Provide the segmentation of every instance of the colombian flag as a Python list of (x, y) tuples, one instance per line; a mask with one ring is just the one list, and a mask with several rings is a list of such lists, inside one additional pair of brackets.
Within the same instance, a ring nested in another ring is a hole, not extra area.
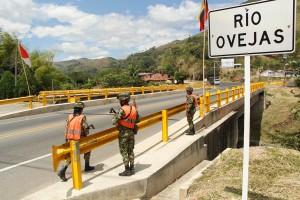
[(202, 0), (202, 4), (199, 16), (198, 15), (198, 20), (200, 23), (200, 31), (201, 31), (205, 29), (205, 23), (208, 18), (208, 5), (207, 0)]

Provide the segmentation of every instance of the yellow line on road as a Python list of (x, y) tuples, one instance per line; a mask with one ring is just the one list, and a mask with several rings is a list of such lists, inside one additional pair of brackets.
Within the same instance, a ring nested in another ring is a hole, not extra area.
[(33, 132), (42, 130), (52, 128), (54, 127), (63, 125), (63, 123), (54, 123), (56, 124), (52, 124), (45, 126), (38, 127), (29, 129), (16, 132), (5, 134), (0, 136), (0, 139), (2, 139), (15, 136), (26, 134)]

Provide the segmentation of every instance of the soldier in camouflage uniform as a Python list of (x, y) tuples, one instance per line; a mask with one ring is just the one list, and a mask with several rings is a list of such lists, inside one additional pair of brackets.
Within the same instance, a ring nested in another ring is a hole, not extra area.
[[(65, 123), (66, 130), (65, 134), (66, 142), (68, 142), (72, 139), (68, 139), (68, 134), (67, 136), (68, 130), (68, 126), (72, 121), (75, 122), (76, 117), (82, 117), (81, 122), (80, 120), (81, 126), (81, 131), (80, 138), (84, 138), (85, 137), (89, 134), (89, 130), (87, 120), (85, 116), (83, 115), (82, 114), (84, 106), (84, 103), (82, 102), (77, 102), (74, 107), (74, 111), (73, 114), (69, 115), (69, 116)], [(65, 173), (67, 169), (71, 162), (71, 160), (65, 160), (65, 165), (63, 165), (61, 170), (58, 173), (58, 175), (64, 182), (67, 181), (66, 176), (65, 178)], [(85, 171), (87, 172), (95, 169), (94, 168), (94, 167), (89, 165), (90, 158), (91, 152), (88, 152), (84, 154), (85, 166)]]
[(129, 106), (130, 96), (128, 92), (122, 92), (117, 97), (120, 102), (121, 107), (122, 108), (117, 111), (112, 120), (113, 125), (115, 125), (118, 127), (119, 133), (118, 137), (119, 141), (119, 145), (120, 153), (121, 154), (123, 159), (123, 163), (125, 166), (125, 171), (121, 173), (119, 173), (119, 176), (130, 176), (135, 173), (134, 172), (134, 153), (133, 151), (135, 143), (135, 134), (134, 130), (135, 126), (140, 120), (138, 112), (135, 106)]
[(189, 130), (187, 134), (185, 135), (194, 135), (195, 133), (193, 119), (194, 115), (196, 111), (197, 103), (197, 98), (192, 94), (193, 90), (194, 89), (190, 86), (187, 86), (186, 89), (187, 94), (186, 97), (186, 113), (187, 121), (189, 125)]

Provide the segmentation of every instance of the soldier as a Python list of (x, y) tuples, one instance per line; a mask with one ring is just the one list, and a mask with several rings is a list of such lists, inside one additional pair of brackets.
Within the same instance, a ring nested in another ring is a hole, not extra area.
[[(82, 115), (84, 104), (83, 102), (77, 102), (74, 107), (74, 112), (68, 116), (68, 118), (66, 121), (65, 128), (66, 126), (66, 130), (65, 137), (67, 143), (71, 140), (78, 140), (81, 138), (86, 137), (89, 133), (88, 122), (87, 124), (86, 116)], [(70, 160), (66, 160), (64, 165), (63, 165), (61, 170), (59, 171), (57, 175), (62, 179), (62, 181), (66, 182), (67, 180), (65, 176), (66, 171), (71, 162)], [(94, 170), (94, 167), (89, 165), (91, 151), (84, 154), (85, 166), (85, 172), (89, 171)]]
[(130, 176), (135, 173), (134, 172), (134, 153), (133, 151), (135, 142), (135, 138), (134, 134), (136, 134), (135, 129), (136, 125), (140, 120), (138, 112), (135, 106), (133, 106), (129, 105), (130, 97), (129, 93), (127, 92), (121, 92), (117, 97), (117, 98), (120, 102), (121, 107), (122, 108), (117, 111), (112, 120), (113, 125), (117, 125), (119, 132), (118, 140), (119, 138), (119, 144), (120, 154), (122, 155), (123, 159), (123, 163), (125, 166), (125, 171), (121, 173), (119, 173), (119, 176)]
[(187, 94), (186, 99), (186, 113), (187, 121), (189, 125), (189, 130), (187, 134), (185, 135), (194, 135), (195, 133), (193, 121), (193, 118), (196, 111), (196, 107), (198, 107), (198, 101), (196, 96), (192, 94), (193, 90), (194, 89), (190, 86), (187, 86), (186, 89)]

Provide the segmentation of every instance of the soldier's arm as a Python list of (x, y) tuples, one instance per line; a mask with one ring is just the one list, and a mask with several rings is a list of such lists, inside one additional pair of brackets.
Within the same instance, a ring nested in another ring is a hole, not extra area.
[(82, 128), (84, 132), (85, 136), (89, 135), (88, 123), (86, 117), (84, 116), (82, 120)]
[(137, 115), (135, 123), (139, 123), (140, 121), (140, 117), (138, 111), (139, 110), (136, 110), (137, 114)]
[(113, 126), (114, 125), (118, 125), (118, 120), (123, 118), (125, 114), (124, 110), (120, 109), (119, 109), (115, 115), (113, 116), (112, 121)]

